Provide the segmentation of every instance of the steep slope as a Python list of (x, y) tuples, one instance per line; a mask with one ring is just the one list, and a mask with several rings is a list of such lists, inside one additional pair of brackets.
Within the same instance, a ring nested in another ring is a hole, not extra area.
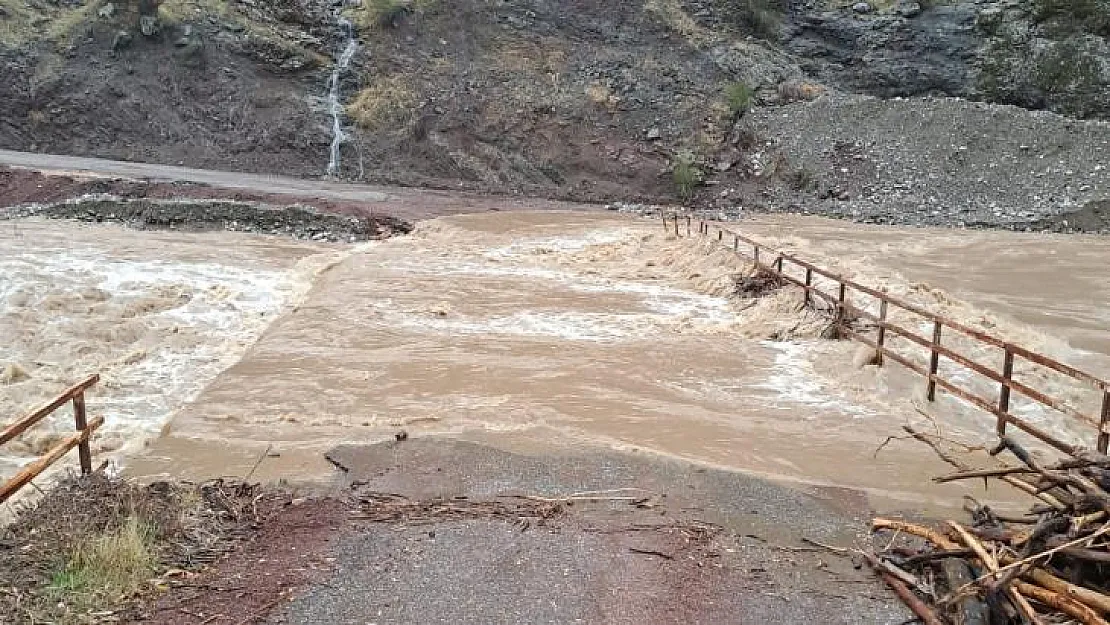
[[(958, 142), (969, 133), (992, 137), (999, 118), (1033, 129), (1030, 144), (1101, 145), (1104, 126), (1069, 122), (1072, 117), (1110, 117), (1110, 0), (870, 0), (566, 0), (366, 0), (346, 6), (322, 0), (92, 0), (0, 0), (0, 89), (0, 147), (311, 176), (325, 173), (334, 131), (327, 96), (334, 66), (348, 42), (341, 20), (350, 18), (360, 41), (348, 68), (336, 74), (343, 133), (335, 173), (344, 179), (592, 200), (687, 201), (724, 210), (810, 208), (825, 213), (914, 223), (927, 200), (886, 203), (888, 180), (843, 176), (842, 154), (855, 139), (832, 127), (839, 118), (875, 123), (862, 130), (879, 167), (895, 156), (904, 171), (928, 171), (934, 142)], [(944, 223), (956, 222), (960, 202), (974, 203), (973, 224), (1016, 223), (1022, 193), (1005, 193), (994, 207), (968, 169), (948, 167), (958, 193), (939, 209)], [(882, 97), (955, 96), (1052, 110), (1068, 117), (1031, 117), (1019, 108), (978, 116), (976, 109), (948, 99), (879, 104), (880, 114), (858, 120), (860, 106), (843, 93)], [(1106, 199), (1101, 169), (1066, 193), (1037, 192), (1032, 221)], [(992, 176), (1017, 178), (1029, 172), (1002, 159)], [(1078, 171), (1079, 149), (1067, 149), (1060, 171)], [(922, 115), (930, 120), (929, 130), (906, 135)], [(867, 206), (847, 206), (860, 198), (877, 206), (878, 217)]]

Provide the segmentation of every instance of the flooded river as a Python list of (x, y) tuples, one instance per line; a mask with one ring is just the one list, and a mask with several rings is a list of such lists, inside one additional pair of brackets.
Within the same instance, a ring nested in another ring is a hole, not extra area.
[[(756, 298), (735, 297), (734, 276), (751, 268), (730, 253), (665, 235), (658, 223), (600, 214), (492, 213), (425, 221), (413, 235), (355, 248), (324, 247), (245, 235), (141, 233), (106, 227), (26, 223), (0, 230), (0, 270), (8, 280), (0, 300), (5, 336), (32, 333), (38, 339), (4, 346), (0, 362), (17, 364), (31, 376), (0, 385), (3, 414), (10, 414), (82, 373), (99, 369), (111, 380), (89, 404), (109, 417), (109, 440), (140, 441), (166, 424), (164, 435), (142, 453), (121, 456), (133, 475), (242, 475), (303, 480), (331, 474), (322, 452), (340, 442), (380, 441), (403, 429), (411, 436), (447, 434), (534, 454), (589, 443), (670, 455), (800, 483), (864, 488), (879, 506), (904, 507), (950, 502), (958, 486), (935, 486), (926, 478), (948, 471), (920, 444), (896, 440), (875, 451), (906, 422), (936, 428), (966, 440), (986, 440), (994, 422), (948, 399), (926, 406), (918, 379), (897, 367), (859, 367), (856, 344), (820, 339), (826, 320), (801, 308), (801, 294), (787, 290)], [(1110, 246), (1098, 239), (966, 232), (877, 229), (820, 220), (765, 218), (741, 225), (746, 232), (901, 295), (1072, 362), (1103, 368), (1107, 358), (1104, 268)], [(116, 317), (140, 329), (103, 340), (99, 326)], [(52, 310), (40, 304), (52, 294), (67, 304)], [(61, 364), (68, 350), (84, 355), (65, 366)], [(144, 311), (135, 318), (123, 314), (129, 304)], [(128, 363), (134, 349), (145, 356)], [(98, 288), (91, 302), (82, 293)]]

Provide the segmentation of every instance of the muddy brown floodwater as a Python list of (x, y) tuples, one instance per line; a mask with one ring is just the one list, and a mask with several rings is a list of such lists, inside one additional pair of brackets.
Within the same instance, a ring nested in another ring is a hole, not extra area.
[[(145, 280), (179, 280), (195, 308), (221, 279), (234, 307), (265, 306), (265, 323), (231, 326), (233, 319), (193, 312), (191, 330), (227, 347), (220, 358), (204, 360), (204, 386), (167, 410), (152, 412), (135, 437), (169, 424), (144, 452), (120, 456), (129, 474), (200, 478), (227, 474), (302, 481), (327, 478), (334, 471), (322, 453), (338, 444), (380, 441), (403, 429), (411, 436), (449, 435), (535, 455), (592, 443), (665, 455), (815, 486), (833, 485), (863, 489), (878, 508), (942, 509), (958, 501), (964, 485), (933, 485), (927, 477), (948, 471), (922, 445), (898, 440), (875, 452), (906, 423), (917, 423), (972, 442), (993, 436), (993, 420), (943, 396), (935, 405), (922, 401), (921, 381), (900, 368), (856, 366), (857, 345), (818, 338), (827, 321), (801, 308), (801, 294), (785, 289), (755, 300), (735, 295), (734, 276), (751, 267), (728, 252), (664, 234), (658, 223), (605, 214), (521, 212), (447, 217), (422, 223), (413, 235), (355, 247), (298, 245), (266, 237), (224, 234), (156, 235), (113, 228), (52, 224), (54, 231), (106, 256), (162, 260), (131, 268), (138, 275), (156, 265), (164, 271)], [(1103, 270), (1110, 248), (1099, 239), (970, 232), (867, 228), (835, 222), (778, 217), (745, 222), (738, 227), (855, 277), (1070, 362), (1102, 367), (1108, 352), (1096, 329), (1105, 323)], [(152, 346), (173, 324), (158, 325), (177, 308), (169, 305), (143, 316)], [(1086, 436), (1064, 421), (1028, 413), (1065, 437)], [(109, 302), (124, 287), (99, 278)], [(1011, 495), (994, 489), (980, 498), (1006, 501)], [(1037, 257), (1036, 273), (1026, 273), (1021, 259)], [(42, 256), (44, 263), (71, 253), (58, 248)], [(29, 328), (50, 325), (24, 311)], [(109, 419), (109, 428), (125, 432), (124, 418)], [(170, 356), (180, 348), (171, 341), (161, 348)]]

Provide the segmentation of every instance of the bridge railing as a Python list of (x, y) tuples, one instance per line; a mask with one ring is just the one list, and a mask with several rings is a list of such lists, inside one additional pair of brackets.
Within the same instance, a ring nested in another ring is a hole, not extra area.
[[(1073, 454), (1077, 447), (1015, 413), (1012, 399), (1017, 395), (1062, 414), (1097, 433), (1095, 448), (1104, 455), (1110, 446), (1110, 383), (1055, 359), (941, 315), (877, 289), (863, 285), (801, 259), (766, 246), (752, 239), (709, 222), (701, 221), (696, 225), (699, 236), (712, 239), (755, 262), (756, 267), (804, 290), (806, 305), (828, 312), (837, 324), (840, 333), (874, 349), (880, 365), (889, 359), (922, 376), (926, 382), (926, 398), (934, 402), (939, 388), (994, 416), (998, 435), (1005, 435), (1010, 425), (1065, 453)], [(1095, 395), (1093, 405), (1102, 406), (1097, 414), (1090, 414), (1066, 400), (1015, 378), (1015, 364), (1032, 364), (1028, 369), (1048, 370), (1073, 381)], [(941, 363), (946, 360), (947, 366), (979, 375), (992, 383), (998, 391), (987, 396), (981, 392), (961, 386), (941, 372)], [(954, 334), (962, 336), (978, 347), (991, 348), (998, 352), (1000, 362), (988, 366), (943, 341)], [(890, 347), (890, 336), (896, 336), (924, 350), (927, 359), (917, 360)], [(897, 309), (932, 329), (928, 335), (922, 335), (905, 325), (892, 322), (889, 317)], [(680, 237), (683, 217), (663, 215), (664, 229)], [(873, 324), (875, 333), (853, 328), (850, 319), (863, 319)], [(694, 220), (687, 215), (684, 226), (688, 237), (694, 234)]]

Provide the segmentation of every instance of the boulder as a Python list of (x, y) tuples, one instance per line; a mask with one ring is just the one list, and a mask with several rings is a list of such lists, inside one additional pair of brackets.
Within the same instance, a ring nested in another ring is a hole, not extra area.
[(146, 37), (153, 37), (159, 34), (161, 30), (161, 23), (159, 19), (156, 15), (141, 15), (139, 20), (140, 32)]
[(127, 48), (132, 44), (133, 38), (130, 32), (126, 30), (120, 30), (114, 36), (112, 44), (112, 51), (118, 51)]

